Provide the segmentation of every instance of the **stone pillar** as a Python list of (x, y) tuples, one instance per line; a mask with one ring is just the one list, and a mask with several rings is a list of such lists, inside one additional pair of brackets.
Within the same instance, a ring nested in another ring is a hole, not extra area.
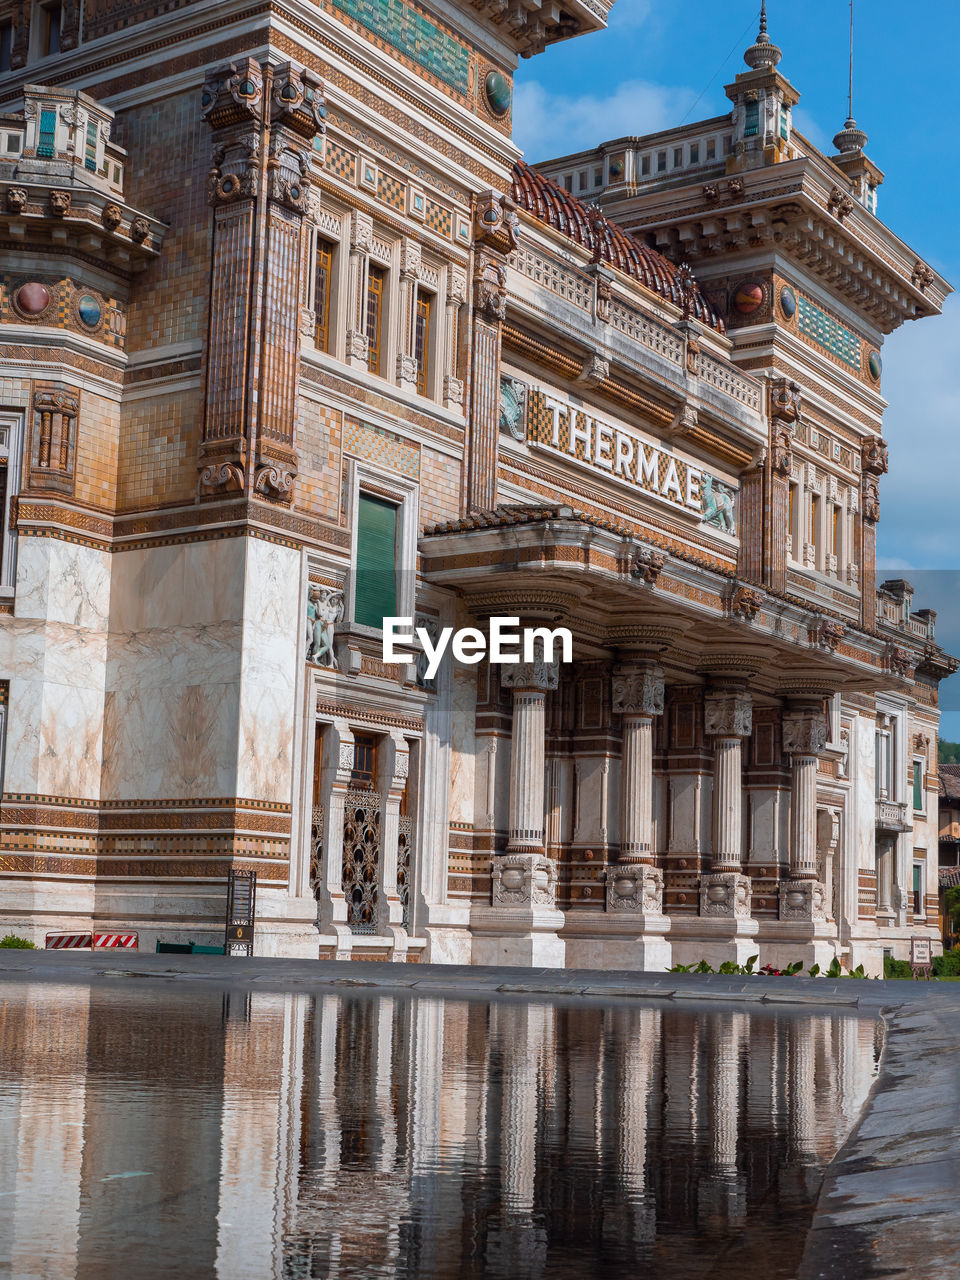
[(417, 390), (418, 366), (416, 355), (416, 319), (419, 281), (422, 265), (420, 244), (405, 237), (401, 244), (400, 267), (399, 348), (397, 358), (397, 378), (400, 388), (412, 392)]
[(880, 437), (870, 437), (861, 444), (860, 538), (859, 555), (860, 564), (861, 626), (869, 632), (876, 628), (876, 530), (880, 515), (879, 478), (888, 471), (888, 451), (885, 442)]
[(741, 689), (717, 689), (708, 691), (705, 697), (705, 733), (715, 739), (712, 869), (711, 874), (703, 877), (701, 888), (701, 916), (750, 917), (750, 881), (742, 872), (742, 741), (752, 733), (752, 702), (750, 694)]
[(826, 745), (826, 725), (819, 699), (816, 704), (791, 708), (783, 716), (783, 745), (785, 753), (790, 756), (792, 769), (790, 825), (789, 878), (780, 888), (780, 920), (825, 920), (824, 890), (817, 877), (817, 777), (818, 759)]
[(564, 918), (556, 908), (556, 865), (544, 852), (545, 691), (559, 687), (559, 664), (537, 661), (503, 666), (501, 678), (504, 687), (514, 690), (514, 709), (511, 748), (509, 801), (509, 838), (506, 853), (495, 857), (492, 875), (492, 907), (473, 911), (474, 963), (564, 965), (564, 945), (556, 933)]
[(445, 408), (458, 410), (462, 408), (464, 396), (464, 383), (460, 373), (460, 314), (467, 297), (467, 277), (463, 269), (452, 264), (448, 269), (445, 311), (443, 369), (443, 402)]
[(367, 369), (369, 352), (369, 342), (366, 331), (366, 303), (369, 257), (373, 234), (373, 223), (370, 215), (357, 211), (352, 212), (350, 226), (350, 244), (348, 264), (348, 285), (347, 289), (349, 322), (346, 334), (346, 361), (352, 368)]
[(637, 671), (621, 667), (613, 678), (613, 710), (623, 715), (620, 805), (620, 863), (654, 863), (653, 839), (653, 718), (664, 713), (664, 682), (662, 670), (654, 665)]
[(558, 664), (535, 662), (503, 667), (503, 686), (514, 690), (509, 799), (509, 834), (508, 853), (544, 853), (545, 694), (547, 689), (557, 689), (559, 680)]

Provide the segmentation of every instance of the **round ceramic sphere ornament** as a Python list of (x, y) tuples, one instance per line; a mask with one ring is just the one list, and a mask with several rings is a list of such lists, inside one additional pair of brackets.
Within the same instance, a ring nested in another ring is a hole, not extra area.
[(753, 282), (748, 282), (740, 285), (734, 296), (734, 308), (740, 314), (746, 316), (753, 314), (764, 304), (764, 290), (761, 284)]
[(19, 310), (28, 315), (38, 315), (50, 304), (50, 293), (46, 286), (38, 282), (30, 282), (21, 286), (16, 292), (15, 301)]
[(792, 320), (796, 313), (797, 309), (797, 296), (793, 289), (788, 286), (782, 289), (780, 296), (780, 309), (784, 317), (788, 320)]
[(878, 351), (871, 351), (868, 357), (868, 367), (870, 375), (875, 381), (879, 381), (882, 374), (882, 359)]
[(510, 108), (512, 97), (511, 83), (500, 71), (490, 71), (487, 75), (485, 81), (485, 93), (488, 106), (493, 115), (500, 117), (504, 116)]
[(95, 328), (100, 322), (102, 314), (102, 309), (98, 300), (90, 294), (85, 294), (78, 300), (77, 310), (82, 323), (91, 328)]

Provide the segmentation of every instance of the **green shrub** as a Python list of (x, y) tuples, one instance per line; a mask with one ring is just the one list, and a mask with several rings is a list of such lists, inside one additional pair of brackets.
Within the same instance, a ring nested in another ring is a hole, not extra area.
[(886, 956), (884, 959), (884, 979), (912, 980), (913, 972), (910, 962), (906, 960), (897, 960), (892, 957)]
[(0, 948), (25, 949), (35, 949), (35, 944), (28, 940), (12, 934), (9, 934), (0, 939)]
[(960, 976), (960, 951), (947, 951), (940, 956), (932, 958), (932, 972), (935, 977), (947, 977)]

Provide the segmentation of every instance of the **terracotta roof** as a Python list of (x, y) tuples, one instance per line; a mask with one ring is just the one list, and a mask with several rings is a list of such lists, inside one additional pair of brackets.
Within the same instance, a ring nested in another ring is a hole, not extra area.
[(938, 765), (939, 789), (941, 797), (951, 801), (960, 802), (960, 764), (947, 764), (943, 763)]
[[(605, 263), (621, 271), (678, 306), (682, 306), (683, 299), (677, 275), (678, 268), (661, 254), (627, 232), (593, 208), (589, 208), (555, 182), (521, 161), (514, 167), (513, 196), (519, 207), (592, 252), (595, 261)], [(703, 295), (697, 282), (693, 279), (692, 313), (695, 318), (720, 332), (724, 332), (724, 323), (710, 301)]]
[(939, 884), (940, 888), (948, 888), (960, 886), (960, 866), (955, 866), (951, 867), (943, 867), (939, 868)]

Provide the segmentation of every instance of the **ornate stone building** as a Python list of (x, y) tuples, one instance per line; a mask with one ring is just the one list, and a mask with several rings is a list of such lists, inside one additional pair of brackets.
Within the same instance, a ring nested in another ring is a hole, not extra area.
[[(649, 967), (704, 958), (879, 964), (918, 931), (936, 938), (936, 686), (956, 666), (935, 644), (933, 614), (913, 612), (908, 583), (873, 584), (882, 443), (881, 339), (904, 320), (939, 312), (949, 287), (876, 218), (877, 171), (851, 121), (827, 158), (792, 130), (793, 90), (764, 32), (730, 90), (731, 115), (529, 168), (511, 141), (512, 77), (519, 57), (603, 25), (612, 0), (407, 2), (181, 0), (160, 13), (142, 0), (30, 5), (0, 3), (0, 216), (4, 221), (0, 314), (0, 473), (3, 496), (0, 663), (4, 739), (0, 924), (22, 934), (136, 927), (142, 941), (219, 938), (229, 867), (257, 869), (258, 951), (349, 958)], [(573, 632), (574, 661), (440, 666), (384, 661), (382, 619), (409, 615), (430, 635), (504, 615)]]

